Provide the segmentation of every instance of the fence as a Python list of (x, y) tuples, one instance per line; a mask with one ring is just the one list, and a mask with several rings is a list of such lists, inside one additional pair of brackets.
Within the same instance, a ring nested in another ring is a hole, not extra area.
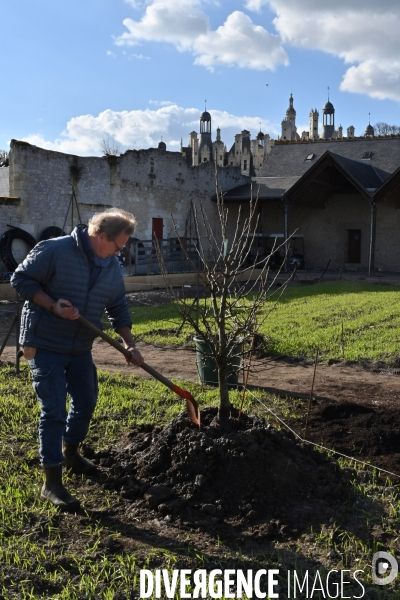
[[(160, 267), (157, 255), (156, 242), (153, 240), (139, 240), (131, 237), (120, 256), (120, 261), (124, 270), (127, 275), (160, 273)], [(194, 270), (193, 265), (198, 266), (197, 239), (187, 238), (176, 238), (160, 239), (157, 241), (167, 272), (171, 273), (184, 271), (189, 272)]]

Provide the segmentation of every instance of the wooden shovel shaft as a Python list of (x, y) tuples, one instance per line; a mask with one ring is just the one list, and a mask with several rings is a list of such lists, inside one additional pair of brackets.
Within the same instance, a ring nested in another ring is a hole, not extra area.
[[(132, 353), (116, 340), (111, 337), (93, 324), (80, 314), (78, 321), (86, 327), (91, 329), (97, 336), (103, 339), (117, 350), (123, 354), (128, 360), (132, 358)], [(171, 381), (145, 362), (139, 366), (156, 379), (176, 393), (178, 393), (181, 397), (185, 397), (180, 394), (178, 390), (183, 391)]]

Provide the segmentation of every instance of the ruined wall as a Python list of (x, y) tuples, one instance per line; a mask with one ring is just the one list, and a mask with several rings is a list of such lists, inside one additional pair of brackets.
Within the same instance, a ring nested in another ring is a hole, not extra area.
[[(118, 157), (81, 157), (45, 150), (26, 143), (12, 140), (10, 155), (10, 195), (19, 197), (19, 206), (7, 207), (8, 213), (0, 205), (0, 234), (6, 229), (7, 223), (21, 227), (38, 238), (43, 230), (52, 224), (62, 228), (70, 204), (73, 185), (77, 197), (82, 222), (86, 223), (93, 214), (113, 205), (134, 213), (138, 223), (136, 235), (141, 239), (151, 239), (153, 217), (164, 218), (164, 237), (174, 236), (171, 215), (178, 225), (180, 234), (184, 235), (185, 223), (191, 202), (203, 203), (210, 215), (214, 215), (215, 205), (211, 204), (210, 197), (215, 191), (215, 168), (213, 163), (207, 163), (194, 168), (188, 167), (180, 152), (168, 152), (162, 149), (132, 150)], [(250, 180), (241, 174), (239, 167), (218, 169), (219, 184), (225, 191)], [(71, 229), (71, 213), (70, 209), (65, 229), (68, 233)], [(74, 207), (74, 226), (80, 221)]]

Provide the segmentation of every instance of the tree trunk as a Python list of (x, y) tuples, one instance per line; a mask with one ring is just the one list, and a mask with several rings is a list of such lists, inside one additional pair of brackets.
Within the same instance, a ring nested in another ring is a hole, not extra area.
[(222, 425), (227, 421), (230, 415), (231, 408), (231, 404), (229, 398), (228, 373), (228, 369), (227, 358), (225, 355), (218, 366), (219, 391), (220, 401), (219, 405), (218, 414), (219, 418)]

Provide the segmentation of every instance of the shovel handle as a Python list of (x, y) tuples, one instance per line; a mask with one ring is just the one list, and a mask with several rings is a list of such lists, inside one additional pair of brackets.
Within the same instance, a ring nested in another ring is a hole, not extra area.
[[(192, 422), (200, 428), (200, 412), (197, 403), (189, 391), (182, 389), (152, 367), (144, 362), (139, 366), (152, 376), (174, 392), (186, 401), (186, 406), (188, 415)], [(81, 324), (90, 329), (99, 337), (103, 339), (117, 350), (123, 354), (128, 360), (132, 359), (132, 353), (117, 341), (104, 332), (81, 315), (77, 318)]]
[[(121, 344), (92, 323), (80, 314), (78, 321), (91, 330), (121, 353), (129, 360), (132, 358), (132, 353)], [(185, 393), (184, 391), (167, 378), (152, 367), (144, 362), (140, 367), (143, 369), (156, 379), (168, 387), (183, 398), (186, 397), (179, 392)]]

